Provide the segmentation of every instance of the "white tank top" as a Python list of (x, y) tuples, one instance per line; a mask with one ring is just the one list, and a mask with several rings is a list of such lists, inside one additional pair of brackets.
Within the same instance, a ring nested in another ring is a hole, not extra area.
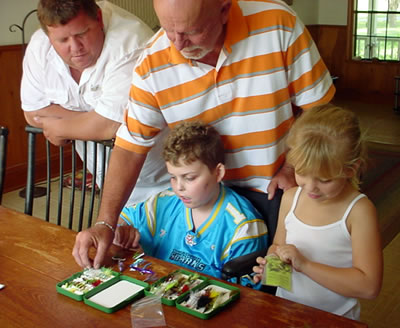
[[(300, 186), (296, 192), (291, 209), (285, 218), (286, 238), (286, 243), (295, 245), (303, 255), (312, 261), (336, 267), (352, 267), (352, 249), (351, 238), (346, 225), (346, 220), (352, 208), (357, 201), (366, 195), (362, 194), (357, 196), (352, 200), (341, 219), (331, 224), (323, 226), (312, 226), (304, 223), (297, 218), (294, 213), (301, 190)], [(317, 308), (339, 315), (345, 316), (359, 321), (360, 308), (358, 300), (354, 298), (349, 298), (336, 293), (320, 285), (305, 275), (293, 269), (292, 278), (292, 291), (288, 291), (282, 288), (278, 288), (276, 295), (280, 297)]]

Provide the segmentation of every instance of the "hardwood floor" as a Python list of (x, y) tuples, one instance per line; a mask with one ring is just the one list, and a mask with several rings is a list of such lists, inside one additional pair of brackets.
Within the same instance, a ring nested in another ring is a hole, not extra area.
[(353, 111), (359, 116), (361, 126), (367, 136), (368, 141), (379, 145), (386, 148), (400, 151), (400, 114), (398, 114), (393, 110), (394, 98), (385, 98), (374, 96), (374, 95), (367, 97), (363, 95), (341, 93), (337, 93), (332, 103)]
[[(363, 130), (369, 135), (369, 141), (382, 148), (394, 151), (400, 151), (400, 116), (393, 111), (393, 107), (394, 99), (380, 99), (374, 96), (368, 97), (351, 94), (337, 94), (333, 102), (338, 105), (356, 112), (359, 117)], [(383, 288), (378, 298), (371, 301), (361, 300), (362, 307), (361, 320), (369, 325), (370, 328), (377, 328), (398, 327), (400, 322), (400, 253), (400, 234), (399, 234), (384, 248), (384, 256), (385, 266)], [(24, 200), (18, 196), (18, 191), (14, 191), (3, 196), (3, 205), (20, 211), (24, 210)], [(39, 216), (38, 211), (33, 214)]]

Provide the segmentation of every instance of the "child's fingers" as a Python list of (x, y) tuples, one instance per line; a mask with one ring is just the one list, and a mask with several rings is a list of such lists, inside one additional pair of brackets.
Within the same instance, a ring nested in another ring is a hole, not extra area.
[(264, 268), (261, 266), (253, 266), (253, 272), (257, 273), (258, 274), (262, 274), (264, 272)]
[(255, 275), (253, 277), (253, 282), (255, 283), (259, 283), (262, 279), (262, 275), (260, 274)]
[(265, 258), (261, 257), (257, 257), (256, 260), (257, 263), (261, 265), (265, 265), (266, 263), (266, 262)]

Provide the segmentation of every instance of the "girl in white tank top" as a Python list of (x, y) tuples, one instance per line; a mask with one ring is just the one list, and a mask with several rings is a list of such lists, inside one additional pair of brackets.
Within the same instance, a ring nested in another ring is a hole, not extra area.
[[(278, 256), (282, 261), (292, 264), (292, 289), (288, 290), (278, 287), (277, 296), (351, 318), (359, 321), (360, 309), (358, 298), (372, 299), (378, 295), (382, 284), (383, 268), (382, 251), (376, 209), (370, 200), (358, 191), (359, 173), (365, 161), (365, 147), (361, 139), (361, 134), (357, 118), (353, 113), (330, 105), (307, 110), (291, 128), (287, 141), (288, 149), (287, 162), (294, 167), (296, 181), (299, 186), (285, 191), (281, 204), (277, 229), (273, 243), (266, 254)], [(257, 258), (259, 266), (254, 269), (257, 274), (255, 280), (260, 281), (266, 262), (265, 258)]]

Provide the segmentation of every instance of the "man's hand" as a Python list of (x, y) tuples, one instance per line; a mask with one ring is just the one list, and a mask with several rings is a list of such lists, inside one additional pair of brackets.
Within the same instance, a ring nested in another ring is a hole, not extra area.
[(58, 134), (60, 130), (59, 125), (60, 121), (61, 123), (62, 118), (58, 117), (35, 116), (34, 121), (42, 127), (44, 136), (54, 145), (57, 146), (64, 146), (71, 142), (71, 140), (65, 138)]
[[(111, 244), (114, 238), (114, 234), (111, 229), (104, 225), (95, 225), (95, 226), (86, 230), (79, 232), (76, 237), (75, 243), (72, 254), (78, 264), (79, 265), (84, 268), (89, 268), (93, 267), (97, 269), (101, 266), (104, 261), (107, 251)], [(89, 251), (92, 246), (97, 249), (96, 255), (93, 262), (89, 257)]]
[(139, 246), (140, 235), (139, 231), (135, 228), (131, 226), (127, 225), (117, 226), (115, 233), (115, 236), (113, 242), (115, 245), (120, 246), (125, 249), (136, 248)]
[(297, 185), (295, 179), (294, 170), (292, 167), (285, 163), (272, 179), (269, 185), (267, 190), (268, 194), (268, 198), (269, 200), (273, 199), (274, 196), (277, 188), (281, 189), (285, 191)]
[[(135, 153), (124, 149), (116, 145), (112, 151), (108, 169), (105, 179), (100, 209), (97, 221), (106, 221), (114, 227), (117, 223), (118, 219), (122, 209), (129, 197), (136, 182), (147, 155)], [(74, 248), (72, 254), (78, 264), (82, 267), (91, 267), (92, 263), (87, 254), (92, 246), (97, 249), (97, 253), (94, 259), (93, 265), (96, 269), (103, 263), (106, 254), (114, 239), (114, 234), (108, 226), (99, 224), (89, 229), (82, 231), (77, 235)]]

